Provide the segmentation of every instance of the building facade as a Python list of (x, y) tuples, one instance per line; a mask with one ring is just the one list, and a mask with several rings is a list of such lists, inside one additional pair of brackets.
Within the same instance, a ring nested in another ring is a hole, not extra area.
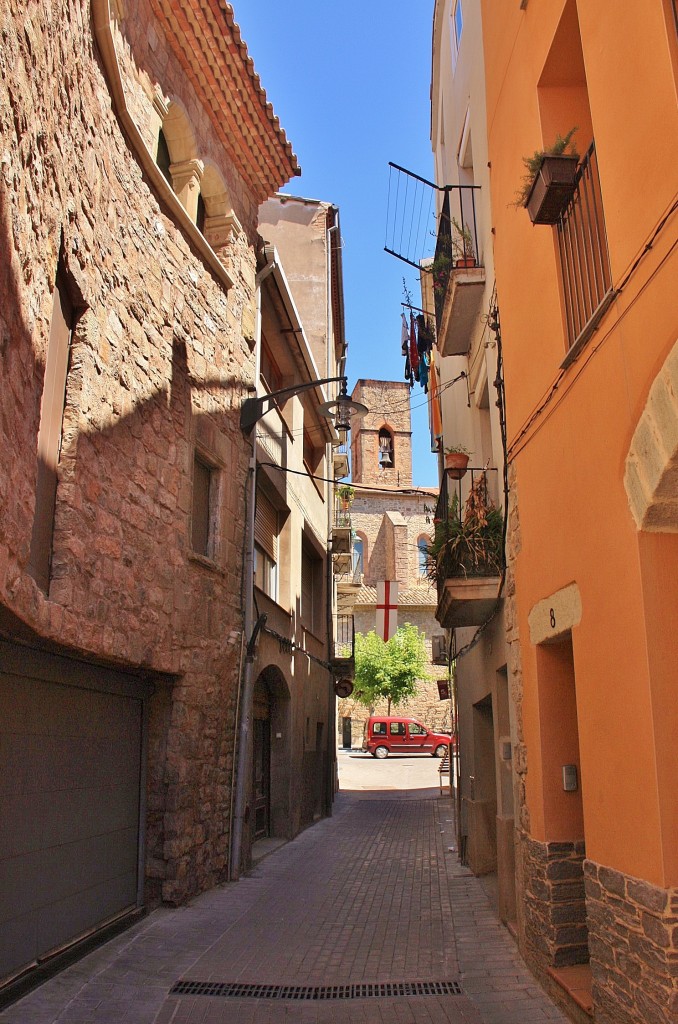
[(2, 820), (14, 824), (2, 833), (3, 920), (0, 980), (16, 979), (86, 935), (120, 924), (160, 899), (175, 904), (227, 878), (235, 770), (234, 748), (243, 648), (242, 590), (246, 488), (251, 447), (240, 428), (240, 406), (256, 382), (257, 208), (298, 170), (296, 159), (265, 97), (229, 6), (191, 1), (189, 17), (178, 20), (172, 3), (94, 0), (90, 3), (4, 4), (0, 107), (3, 147), (0, 193), (0, 353), (3, 388), (0, 457), (0, 675), (3, 735)]
[[(499, 918), (512, 926), (516, 917), (515, 891), (513, 757), (519, 741), (511, 720), (504, 605), (507, 582), (503, 569), (502, 522), (506, 514), (503, 389), (494, 269), (480, 6), (451, 0), (438, 0), (434, 8), (431, 95), (431, 135), (437, 190), (438, 226), (435, 257), (425, 262), (421, 277), (423, 306), (434, 313), (437, 327), (430, 405), (432, 436), (439, 453), (441, 487), (436, 519), (438, 601), (436, 615), (441, 626), (451, 631), (459, 728), (459, 846), (461, 859), (478, 875), (496, 874)], [(449, 556), (445, 545), (483, 535), (482, 515), (476, 515), (478, 499), (497, 521), (496, 557), (487, 560), (482, 551), (471, 560)], [(470, 457), (464, 473), (445, 469), (445, 451), (461, 447)]]
[[(405, 383), (390, 381), (358, 380), (351, 396), (370, 410), (364, 418), (353, 418), (351, 440), (352, 462), (352, 483), (356, 492), (350, 508), (351, 525), (354, 535), (354, 561), (346, 579), (339, 579), (339, 599), (352, 602), (356, 631), (363, 634), (376, 629), (377, 582), (387, 580), (398, 581), (398, 624), (411, 623), (423, 634), (429, 660), (428, 678), (419, 681), (415, 696), (398, 706), (396, 713), (417, 718), (432, 729), (451, 730), (452, 718), (450, 701), (440, 699), (436, 678), (446, 678), (447, 662), (444, 633), (435, 621), (436, 594), (427, 577), (426, 547), (431, 541), (433, 508), (438, 493), (432, 489), (412, 487), (412, 460), (409, 386)], [(338, 701), (338, 743), (345, 747), (360, 747), (370, 710), (352, 697)], [(388, 713), (385, 702), (374, 706), (375, 713)]]
[[(519, 745), (514, 751), (519, 944), (528, 962), (576, 1016), (583, 1006), (602, 1024), (674, 1021), (678, 1012), (678, 876), (676, 638), (674, 625), (678, 598), (678, 485), (678, 357), (675, 295), (678, 162), (678, 41), (675, 4), (660, 2), (646, 6), (565, 0), (498, 6), (490, 1), (481, 3), (496, 282), (505, 362), (511, 502), (508, 541), (507, 629), (509, 674)], [(524, 208), (519, 194), (525, 158), (574, 130), (577, 158), (568, 179), (562, 163), (544, 162)]]

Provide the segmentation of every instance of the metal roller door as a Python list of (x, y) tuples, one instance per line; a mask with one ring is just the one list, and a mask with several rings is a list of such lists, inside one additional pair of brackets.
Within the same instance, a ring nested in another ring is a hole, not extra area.
[(0, 981), (31, 967), (120, 914), (138, 905), (142, 776), (143, 700), (148, 688), (136, 678), (88, 664), (33, 651), (0, 641)]

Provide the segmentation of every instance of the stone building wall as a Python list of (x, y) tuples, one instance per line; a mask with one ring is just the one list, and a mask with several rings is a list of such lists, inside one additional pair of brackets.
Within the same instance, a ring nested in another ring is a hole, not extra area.
[[(236, 690), (239, 671), (240, 598), (245, 474), (250, 450), (239, 428), (239, 407), (253, 381), (254, 361), (251, 349), (256, 204), (230, 170), (234, 209), (244, 228), (230, 248), (235, 284), (227, 294), (151, 191), (111, 110), (111, 100), (94, 47), (88, 2), (27, 5), (10, 0), (3, 4), (4, 33), (0, 85), (0, 127), (3, 143), (0, 195), (0, 355), (4, 393), (0, 451), (0, 600), (39, 640), (106, 663), (142, 669), (155, 681), (149, 732), (147, 871), (150, 897), (178, 902), (224, 878), (226, 872)], [(53, 291), (60, 252), (69, 290), (79, 312), (71, 349), (55, 520), (50, 593), (44, 595), (27, 570), (35, 497), (37, 433)], [(219, 470), (215, 557), (192, 555), (190, 537), (193, 452), (197, 443)], [(141, 79), (153, 84), (157, 68), (173, 69), (163, 55), (162, 37), (144, 3), (144, 22), (134, 29), (157, 40), (156, 58), (141, 73), (129, 48), (127, 89), (139, 100), (134, 109), (149, 110)], [(194, 123), (198, 144), (211, 151), (204, 116)], [(162, 90), (181, 88), (179, 75)]]
[(588, 928), (596, 1020), (603, 1024), (635, 1024), (640, 1019), (648, 1024), (667, 1024), (678, 1019), (678, 888), (663, 889), (586, 860), (584, 867)]
[[(364, 484), (398, 488), (411, 486), (412, 480), (411, 428), (410, 413), (410, 392), (408, 384), (394, 381), (358, 380), (352, 394), (353, 399), (367, 406), (369, 411), (365, 417), (355, 420), (352, 425), (352, 468), (354, 481)], [(394, 446), (392, 467), (380, 467), (378, 455), (378, 436), (380, 428), (386, 428), (392, 433)]]

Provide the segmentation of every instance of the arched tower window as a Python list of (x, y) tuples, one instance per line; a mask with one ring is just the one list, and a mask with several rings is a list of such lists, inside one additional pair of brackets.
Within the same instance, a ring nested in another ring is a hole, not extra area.
[(418, 571), (420, 579), (426, 578), (427, 574), (428, 552), (428, 547), (431, 542), (430, 537), (423, 535), (418, 538), (417, 544), (418, 554)]
[(387, 428), (383, 427), (379, 430), (378, 441), (379, 445), (378, 454), (379, 467), (382, 469), (391, 469), (395, 467), (393, 435)]
[(172, 187), (172, 179), (170, 171), (171, 158), (166, 138), (164, 132), (160, 128), (158, 136), (158, 140), (156, 161), (159, 168), (170, 185)]

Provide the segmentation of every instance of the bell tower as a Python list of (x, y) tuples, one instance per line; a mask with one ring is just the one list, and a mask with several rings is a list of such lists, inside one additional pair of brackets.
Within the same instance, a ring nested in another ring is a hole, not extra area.
[(412, 485), (411, 420), (410, 413), (410, 388), (406, 382), (368, 380), (362, 379), (357, 381), (352, 394), (353, 400), (366, 405), (370, 412), (362, 418), (353, 417), (351, 427), (352, 481), (363, 485), (391, 487), (408, 487)]

